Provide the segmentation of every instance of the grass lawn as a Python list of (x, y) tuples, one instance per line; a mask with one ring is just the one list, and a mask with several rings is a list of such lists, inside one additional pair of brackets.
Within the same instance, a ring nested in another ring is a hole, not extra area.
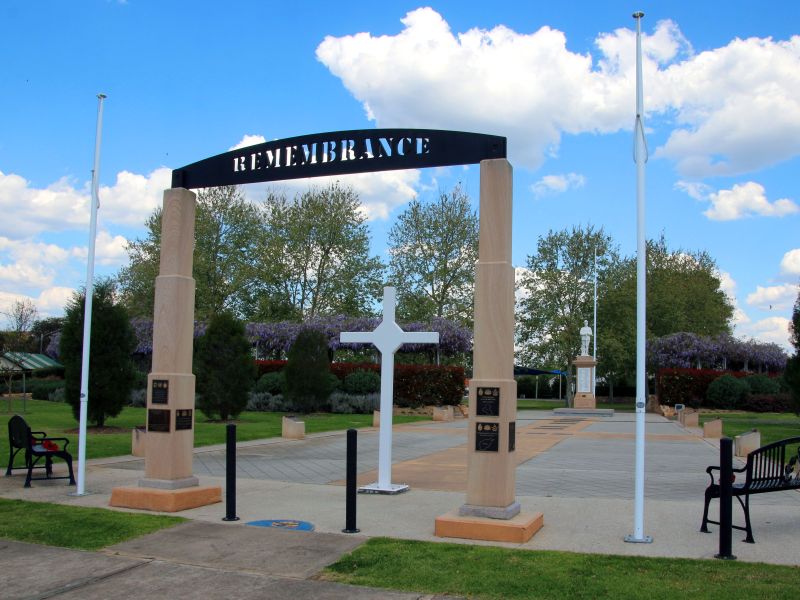
[(700, 598), (718, 599), (797, 598), (799, 569), (795, 567), (722, 561), (612, 556), (548, 551), (535, 551), (378, 538), (373, 538), (353, 552), (327, 568), (322, 577), (345, 583), (432, 594), (447, 593), (477, 598), (510, 600), (544, 598), (552, 599), (641, 598), (651, 599)]
[[(14, 414), (21, 414), (33, 431), (46, 431), (50, 437), (66, 437), (70, 440), (69, 451), (77, 458), (78, 433), (66, 433), (79, 426), (72, 415), (71, 408), (68, 404), (27, 399), (27, 413), (22, 414), (22, 399), (13, 398), (13, 413), (7, 413), (7, 398), (1, 398), (0, 403), (0, 418), (5, 417), (5, 422)], [(131, 451), (131, 428), (146, 424), (145, 409), (125, 407), (119, 416), (106, 421), (106, 426), (124, 428), (122, 433), (93, 433), (90, 427), (87, 439), (87, 458), (95, 458), (128, 455)], [(284, 413), (243, 412), (235, 422), (237, 426), (237, 441), (244, 441), (281, 436), (281, 419)], [(370, 427), (372, 423), (372, 414), (338, 414), (323, 413), (305, 416), (306, 433), (314, 433), (352, 428)], [(195, 434), (195, 447), (225, 443), (225, 423), (206, 421), (204, 415), (198, 411)], [(0, 465), (6, 465), (9, 450), (7, 432), (3, 431), (0, 435)], [(430, 419), (422, 416), (394, 416), (393, 423), (404, 423)], [(14, 465), (23, 465), (23, 459), (18, 455)]]
[(762, 413), (740, 412), (700, 412), (700, 424), (720, 417), (723, 422), (723, 434), (730, 438), (753, 429), (758, 429), (761, 433), (761, 441), (762, 445), (793, 437), (800, 437), (800, 417), (792, 413)]
[(119, 512), (105, 509), (69, 506), (48, 503), (0, 499), (0, 537), (19, 541), (86, 550), (95, 550), (181, 523), (187, 520), (180, 517)]

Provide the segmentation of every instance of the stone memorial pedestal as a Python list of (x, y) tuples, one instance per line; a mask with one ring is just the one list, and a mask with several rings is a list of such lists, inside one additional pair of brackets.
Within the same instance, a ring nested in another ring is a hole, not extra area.
[(572, 363), (576, 366), (577, 382), (576, 391), (573, 402), (573, 408), (578, 409), (596, 409), (596, 400), (593, 388), (593, 372), (597, 362), (590, 356), (582, 355), (575, 358)]
[(185, 189), (165, 190), (162, 218), (162, 240), (159, 275), (156, 279), (154, 309), (152, 372), (148, 375), (147, 405), (147, 428), (145, 448), (145, 477), (139, 481), (138, 487), (120, 487), (112, 489), (111, 506), (170, 512), (221, 502), (221, 486), (202, 487), (192, 473), (194, 430), (195, 377), (192, 373), (195, 281), (192, 277), (192, 264), (194, 241), (195, 194)]
[(437, 517), (435, 523), (435, 536), (521, 543), (530, 539), (543, 525), (543, 513), (520, 513), (520, 504), (515, 500), (516, 382), (513, 377), (514, 355), (514, 269), (511, 263), (512, 168), (506, 159), (481, 161), (479, 257), (476, 267), (473, 365), (474, 375), (469, 384), (469, 413), (467, 455), (467, 500), (459, 509)]

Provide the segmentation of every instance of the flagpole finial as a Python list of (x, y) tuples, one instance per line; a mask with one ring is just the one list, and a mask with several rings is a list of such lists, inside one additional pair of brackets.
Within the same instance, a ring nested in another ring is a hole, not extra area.
[(644, 16), (644, 12), (640, 11), (633, 13), (633, 18), (638, 19), (643, 18)]

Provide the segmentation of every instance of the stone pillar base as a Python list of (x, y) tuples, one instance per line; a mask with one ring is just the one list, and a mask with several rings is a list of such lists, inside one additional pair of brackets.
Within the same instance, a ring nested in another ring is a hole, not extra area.
[(499, 519), (471, 516), (461, 516), (454, 511), (436, 518), (435, 523), (435, 536), (442, 537), (518, 543), (524, 543), (531, 539), (543, 525), (543, 514), (539, 512), (535, 513), (520, 513), (510, 519)]
[(151, 487), (118, 487), (113, 489), (109, 506), (161, 512), (177, 512), (221, 502), (222, 498), (222, 490), (220, 486), (205, 486), (201, 487), (192, 487), (168, 490)]
[(520, 513), (521, 507), (519, 503), (515, 501), (511, 504), (505, 507), (484, 506), (467, 504), (462, 505), (458, 511), (459, 516), (481, 517), (506, 520), (511, 519)]

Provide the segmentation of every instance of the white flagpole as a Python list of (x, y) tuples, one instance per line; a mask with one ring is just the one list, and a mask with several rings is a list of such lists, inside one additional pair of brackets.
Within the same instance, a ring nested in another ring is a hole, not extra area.
[(103, 108), (103, 101), (107, 96), (101, 93), (97, 95), (98, 101), (98, 111), (96, 129), (96, 137), (91, 189), (91, 207), (89, 245), (85, 299), (80, 397), (79, 440), (77, 487), (76, 495), (85, 495), (86, 426), (87, 422), (88, 393), (93, 290), (97, 213), (99, 206), (98, 188)]
[(645, 226), (645, 164), (647, 160), (647, 151), (643, 123), (642, 57), (641, 46), (641, 20), (644, 16), (644, 12), (637, 12), (632, 15), (636, 20), (636, 106), (634, 160), (636, 164), (637, 218), (637, 281), (636, 388), (635, 464), (634, 507), (634, 533), (625, 537), (625, 541), (637, 543), (652, 543), (652, 536), (644, 536), (645, 417), (646, 395), (645, 360), (646, 326), (646, 249)]
[[(597, 258), (596, 245), (594, 251), (594, 311), (593, 334), (593, 359), (597, 362)], [(596, 365), (592, 368), (593, 388), (593, 395), (596, 399)]]

